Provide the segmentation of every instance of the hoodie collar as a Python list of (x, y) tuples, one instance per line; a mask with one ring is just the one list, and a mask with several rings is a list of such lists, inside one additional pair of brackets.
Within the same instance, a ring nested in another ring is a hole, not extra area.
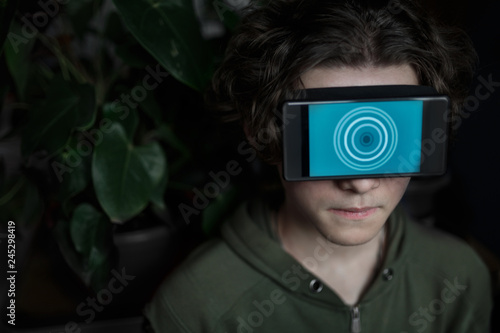
[[(240, 206), (232, 217), (222, 228), (222, 236), (231, 248), (245, 261), (263, 274), (299, 297), (304, 298), (311, 302), (318, 303), (328, 306), (341, 307), (346, 306), (335, 292), (322, 283), (314, 274), (310, 272), (294, 258), (282, 249), (278, 237), (272, 228), (271, 217), (271, 211), (266, 204), (259, 201), (250, 201)], [(389, 227), (388, 246), (381, 270), (375, 278), (370, 288), (365, 294), (360, 303), (368, 303), (375, 298), (382, 296), (398, 279), (398, 272), (402, 271), (404, 253), (408, 247), (407, 240), (403, 241), (406, 227), (404, 213), (398, 208), (391, 215), (386, 225)], [(318, 250), (325, 255), (334, 251), (334, 246), (325, 241), (318, 241)]]

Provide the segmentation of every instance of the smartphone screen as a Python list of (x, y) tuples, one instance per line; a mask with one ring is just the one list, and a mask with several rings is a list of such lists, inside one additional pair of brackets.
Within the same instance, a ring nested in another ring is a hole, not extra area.
[[(422, 132), (423, 101), (387, 101), (385, 102), (343, 103), (336, 103), (314, 104), (309, 106), (308, 119), (309, 127), (309, 173), (311, 177), (321, 177), (333, 175), (391, 174), (405, 172), (420, 172)], [(407, 161), (404, 171), (401, 161), (404, 157)]]
[(283, 162), (284, 176), (286, 180), (295, 180), (400, 176), (433, 176), (443, 174), (446, 170), (446, 158), (448, 131), (449, 99), (443, 95), (423, 97), (396, 98), (306, 101), (289, 101), (283, 105), (283, 119), (288, 120), (283, 126), (283, 138), (284, 158)]

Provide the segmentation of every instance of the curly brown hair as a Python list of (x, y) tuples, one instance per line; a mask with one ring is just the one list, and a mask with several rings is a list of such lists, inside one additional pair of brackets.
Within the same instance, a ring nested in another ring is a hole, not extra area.
[(207, 100), (220, 114), (225, 121), (240, 121), (250, 141), (256, 143), (265, 130), (265, 145), (259, 145), (258, 151), (263, 160), (273, 164), (282, 161), (282, 152), (280, 115), (277, 109), (282, 101), (294, 98), (302, 87), (300, 77), (309, 70), (321, 66), (327, 67), (346, 66), (355, 67), (370, 66), (411, 65), (417, 74), (420, 84), (434, 87), (437, 91), (450, 97), (452, 114), (458, 114), (469, 89), (475, 66), (476, 56), (471, 41), (461, 29), (440, 25), (414, 1), (404, 0), (271, 0), (263, 4), (259, 2), (248, 7), (239, 27), (229, 42), (225, 58), (214, 76)]

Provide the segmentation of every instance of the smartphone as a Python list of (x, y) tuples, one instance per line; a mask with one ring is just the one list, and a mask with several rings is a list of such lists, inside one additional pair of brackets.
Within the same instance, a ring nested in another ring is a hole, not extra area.
[(374, 87), (323, 88), (318, 95), (309, 90), (305, 92), (306, 97), (316, 95), (321, 97), (288, 101), (283, 104), (283, 146), (283, 174), (285, 179), (290, 181), (347, 178), (394, 177), (399, 176), (431, 176), (442, 175), (446, 170), (446, 161), (448, 133), (449, 100), (447, 96), (438, 94), (433, 88), (416, 86), (378, 86)]

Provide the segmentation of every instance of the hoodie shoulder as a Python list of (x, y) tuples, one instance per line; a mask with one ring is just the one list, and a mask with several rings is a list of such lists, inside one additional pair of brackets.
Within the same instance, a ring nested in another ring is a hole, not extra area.
[(432, 227), (427, 227), (412, 221), (408, 221), (408, 232), (407, 236), (411, 245), (408, 256), (410, 260), (415, 263), (443, 273), (443, 275), (475, 275), (484, 279), (490, 275), (484, 262), (470, 245), (463, 240), (453, 235)]
[[(146, 306), (145, 313), (156, 332), (164, 332), (168, 326), (170, 332), (202, 332), (209, 327), (215, 327), (219, 318), (223, 317), (240, 298), (262, 280), (262, 276), (250, 268), (246, 262), (232, 251), (224, 241), (217, 239), (206, 242), (193, 251), (183, 263), (173, 272), (168, 276), (157, 291), (152, 301)], [(172, 328), (177, 327), (177, 331)]]

